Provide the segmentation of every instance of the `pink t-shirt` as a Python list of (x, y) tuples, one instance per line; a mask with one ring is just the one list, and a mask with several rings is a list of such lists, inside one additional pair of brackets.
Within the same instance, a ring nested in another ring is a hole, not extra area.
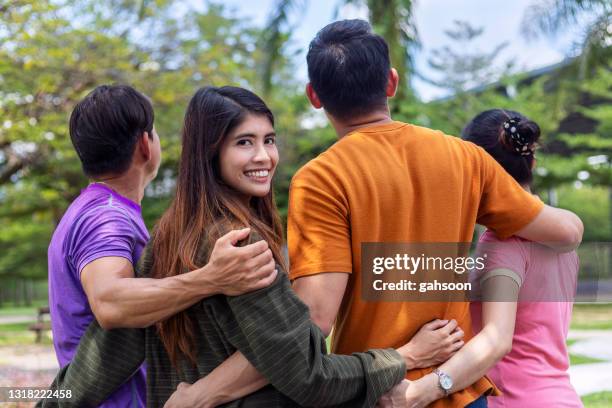
[[(579, 263), (576, 252), (559, 254), (543, 246), (515, 237), (501, 241), (488, 229), (480, 238), (479, 249), (487, 254), (486, 268), (475, 275), (472, 281), (480, 282), (494, 271), (497, 275), (500, 269), (510, 270), (509, 276), (519, 284), (520, 288), (512, 350), (489, 371), (488, 375), (503, 392), (502, 396), (488, 398), (489, 407), (498, 408), (505, 407), (583, 407), (581, 401), (569, 380), (569, 360), (566, 342), (571, 316)], [(482, 303), (473, 302), (471, 308), (474, 333), (482, 329)]]

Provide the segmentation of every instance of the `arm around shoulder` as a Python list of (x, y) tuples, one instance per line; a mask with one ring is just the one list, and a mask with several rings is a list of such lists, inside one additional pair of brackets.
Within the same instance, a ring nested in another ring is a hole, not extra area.
[(584, 229), (583, 223), (577, 215), (569, 211), (545, 205), (536, 217), (531, 222), (514, 234), (520, 237), (526, 239), (543, 244), (559, 252), (568, 252), (576, 249), (580, 244), (582, 240)]

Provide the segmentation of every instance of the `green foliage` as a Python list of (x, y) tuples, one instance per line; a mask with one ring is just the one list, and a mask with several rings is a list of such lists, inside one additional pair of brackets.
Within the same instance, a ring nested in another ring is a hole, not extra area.
[(571, 330), (612, 330), (612, 304), (606, 303), (578, 303), (574, 305), (571, 326)]
[[(438, 49), (434, 49), (428, 61), (431, 69), (438, 74), (439, 78), (435, 79), (428, 78), (429, 82), (439, 87), (450, 90), (455, 94), (459, 94), (475, 87), (489, 84), (500, 76), (499, 68), (494, 65), (500, 53), (508, 44), (502, 43), (494, 47), (491, 51), (483, 52), (475, 51), (474, 43), (483, 33), (485, 29), (472, 26), (468, 22), (456, 20), (452, 29), (444, 31), (451, 44)], [(510, 67), (510, 63), (506, 63), (506, 70)]]
[(612, 404), (612, 392), (606, 391), (602, 392), (590, 394), (580, 397), (585, 407), (586, 408), (609, 408)]
[(610, 47), (610, 24), (612, 24), (612, 3), (608, 0), (534, 0), (526, 9), (521, 26), (521, 30), (526, 40), (531, 40), (543, 34), (552, 37), (559, 35), (569, 28), (581, 24), (584, 28), (575, 41), (580, 47), (580, 68), (578, 78), (582, 80), (590, 76), (589, 71), (603, 64), (609, 64), (612, 56), (612, 47)]
[(305, 5), (304, 1), (288, 0), (277, 0), (272, 12), (266, 24), (266, 29), (263, 31), (259, 42), (264, 54), (263, 62), (259, 67), (262, 93), (265, 98), (269, 97), (273, 89), (273, 78), (277, 71), (277, 67), (283, 60), (287, 51), (286, 47), (289, 41), (292, 32), (289, 22), (290, 15), (297, 14), (298, 9), (302, 9)]
[[(206, 85), (239, 85), (259, 91), (259, 79), (255, 68), (262, 63), (263, 55), (258, 46), (263, 32), (245, 20), (229, 12), (221, 4), (209, 4), (204, 12), (185, 7), (180, 1), (143, 1), (137, 6), (131, 1), (100, 2), (88, 0), (53, 1), (24, 0), (17, 2), (0, 1), (0, 118), (0, 249), (0, 275), (42, 277), (46, 276), (46, 249), (53, 230), (67, 206), (87, 183), (69, 138), (66, 122), (75, 103), (97, 85), (108, 83), (129, 83), (151, 98), (156, 112), (155, 126), (162, 140), (163, 162), (158, 179), (149, 187), (142, 211), (148, 224), (152, 226), (169, 202), (180, 152), (180, 131), (183, 113), (189, 99), (198, 87)], [(285, 136), (290, 150), (307, 104), (298, 99), (297, 85), (291, 75), (292, 68), (286, 56), (282, 55), (276, 61), (276, 74), (271, 80), (276, 92), (268, 101), (276, 112), (280, 134)], [(284, 195), (289, 184), (286, 180), (282, 182)]]

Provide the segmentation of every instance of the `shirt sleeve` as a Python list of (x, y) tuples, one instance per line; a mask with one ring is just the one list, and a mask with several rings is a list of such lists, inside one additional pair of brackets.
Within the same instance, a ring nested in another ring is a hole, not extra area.
[(525, 190), (487, 153), (482, 148), (474, 146), (476, 150), (481, 172), (482, 188), (481, 198), (476, 221), (494, 231), (496, 235), (502, 239), (508, 238), (527, 225), (537, 216), (544, 206), (540, 200)]
[(113, 394), (117, 389), (137, 372), (145, 360), (145, 329), (121, 329), (105, 330), (94, 320), (85, 332), (80, 342), (73, 360), (67, 365), (62, 367), (49, 388), (53, 390), (71, 390), (71, 398), (65, 401), (49, 399), (40, 400), (35, 407), (53, 408), (74, 407), (97, 407)]
[(108, 257), (123, 257), (133, 262), (133, 251), (135, 243), (135, 237), (134, 226), (127, 216), (119, 210), (105, 207), (103, 211), (93, 211), (81, 217), (76, 225), (71, 238), (69, 254), (80, 278), (81, 270), (88, 264), (99, 258)]
[(478, 248), (479, 256), (485, 256), (484, 267), (478, 274), (479, 281), (482, 283), (486, 280), (495, 276), (507, 276), (513, 280), (521, 287), (526, 277), (526, 269), (529, 256), (526, 249), (518, 238), (514, 237), (504, 240), (497, 239), (490, 231), (486, 231), (483, 236)]
[(287, 234), (289, 257), (291, 261), (290, 275), (291, 279), (326, 272), (341, 272), (352, 273), (352, 258), (348, 204), (340, 182), (332, 170), (316, 166), (311, 163), (302, 169), (294, 176), (290, 188)]

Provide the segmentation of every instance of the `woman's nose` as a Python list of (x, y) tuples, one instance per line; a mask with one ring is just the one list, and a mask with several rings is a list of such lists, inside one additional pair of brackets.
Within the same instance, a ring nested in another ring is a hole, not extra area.
[(268, 162), (270, 161), (270, 157), (264, 145), (259, 143), (256, 147), (256, 151), (254, 157), (253, 156), (253, 161), (258, 162)]

